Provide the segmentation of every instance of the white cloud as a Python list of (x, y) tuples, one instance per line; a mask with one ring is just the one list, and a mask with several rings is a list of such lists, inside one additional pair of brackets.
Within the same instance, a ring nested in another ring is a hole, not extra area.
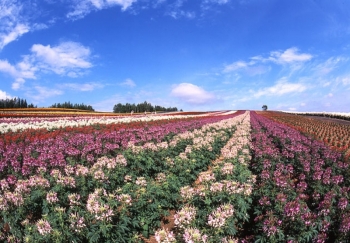
[(322, 63), (318, 65), (313, 69), (316, 73), (316, 74), (321, 75), (326, 75), (333, 71), (333, 70), (337, 68), (339, 63), (349, 60), (347, 58), (339, 57), (331, 57), (323, 63)]
[(194, 17), (196, 16), (195, 12), (191, 11), (175, 10), (168, 12), (168, 15), (174, 18), (175, 19), (179, 19), (177, 18), (184, 17), (190, 19), (196, 18)]
[(16, 40), (21, 36), (26, 33), (30, 31), (30, 27), (25, 19), (23, 12), (24, 7), (23, 5), (28, 3), (19, 1), (9, 0), (1, 0), (0, 3), (0, 51), (7, 45), (12, 42)]
[(131, 7), (132, 4), (138, 0), (83, 0), (81, 1), (75, 1), (76, 3), (74, 7), (73, 5), (73, 11), (69, 12), (67, 15), (68, 18), (74, 19), (78, 19), (83, 17), (93, 11), (98, 10), (109, 8), (115, 6), (120, 6), (122, 10), (123, 11), (124, 11)]
[(284, 78), (280, 80), (274, 85), (273, 86), (261, 89), (256, 92), (255, 91), (253, 95), (256, 99), (262, 96), (279, 96), (290, 93), (299, 93), (305, 91), (307, 88), (304, 84), (300, 83), (290, 83)]
[(0, 72), (8, 73), (10, 75), (14, 77), (17, 75), (17, 71), (15, 67), (10, 64), (7, 60), (0, 60)]
[(89, 68), (93, 66), (89, 61), (90, 55), (91, 53), (89, 49), (76, 42), (64, 42), (57, 46), (53, 47), (49, 45), (45, 46), (38, 44), (33, 45), (31, 49), (33, 57), (36, 61), (41, 69), (49, 70), (61, 75), (67, 75), (69, 72), (72, 77), (72, 72), (76, 74), (78, 70)]
[(98, 88), (100, 88), (104, 87), (104, 85), (97, 83), (66, 83), (61, 85), (62, 87), (66, 87), (74, 90), (83, 91), (92, 91)]
[(298, 53), (300, 49), (293, 47), (281, 52), (283, 51), (274, 51), (270, 52), (270, 56), (267, 57), (257, 56), (252, 57), (251, 60), (255, 61), (266, 62), (273, 62), (279, 64), (290, 64), (304, 62), (311, 60), (314, 57), (310, 54), (306, 53)]
[(223, 70), (224, 73), (235, 71), (241, 69), (243, 69), (249, 66), (250, 64), (246, 62), (242, 61), (238, 61), (236, 62), (235, 62), (231, 64), (225, 66)]
[(64, 93), (63, 92), (62, 90), (52, 89), (47, 88), (42, 86), (35, 86), (36, 93), (34, 94), (26, 94), (29, 96), (34, 100), (37, 102), (40, 101), (44, 100), (47, 98), (60, 95)]
[(13, 98), (9, 95), (4, 91), (0, 90), (0, 99), (2, 99)]
[(345, 77), (341, 79), (341, 82), (344, 84), (342, 85), (348, 86), (346, 85), (350, 85), (350, 77)]
[(268, 59), (279, 64), (291, 63), (298, 62), (303, 62), (311, 60), (314, 57), (310, 54), (304, 53), (299, 54), (298, 52), (299, 50), (298, 49), (293, 47), (288, 49), (283, 52), (277, 51), (271, 52), (270, 56)]
[(177, 85), (176, 85), (172, 88), (171, 95), (180, 99), (187, 103), (194, 104), (204, 104), (209, 103), (215, 100), (215, 96), (211, 93), (206, 91), (202, 88), (198, 86), (194, 85), (190, 83), (181, 83)]
[(64, 42), (59, 45), (52, 47), (50, 45), (44, 46), (40, 44), (36, 44), (32, 46), (31, 51), (32, 53), (28, 55), (24, 55), (21, 61), (14, 65), (10, 64), (7, 60), (0, 60), (0, 72), (6, 73), (13, 77), (15, 81), (12, 86), (13, 89), (17, 90), (24, 84), (26, 79), (36, 79), (38, 73), (42, 73), (53, 72), (59, 75), (73, 77), (77, 77), (82, 75), (84, 70), (92, 67), (90, 60), (91, 53), (89, 49), (78, 43), (74, 42)]
[[(348, 75), (344, 75), (346, 76), (339, 76), (337, 77), (333, 80), (328, 83), (332, 84), (333, 83), (337, 85), (350, 86), (350, 76)], [(1, 70), (1, 65), (0, 68)]]
[(12, 82), (12, 89), (14, 90), (18, 90), (25, 82), (26, 81), (22, 78), (17, 78), (13, 84)]
[(123, 86), (134, 87), (136, 86), (135, 82), (131, 79), (126, 79), (125, 81), (120, 84), (121, 85)]
[(229, 2), (229, 0), (204, 0), (203, 3), (204, 4), (212, 3), (217, 4), (225, 4)]
[(268, 57), (259, 56), (255, 56), (251, 57), (249, 62), (243, 61), (236, 61), (229, 65), (225, 65), (222, 71), (223, 73), (227, 73), (235, 71), (244, 70), (252, 76), (265, 73), (270, 71), (270, 67), (267, 67), (261, 64), (271, 62), (283, 65), (288, 64), (292, 65), (293, 69), (298, 69), (301, 67), (299, 64), (310, 60), (314, 57), (310, 54), (304, 53), (298, 53), (298, 49), (293, 47), (288, 49), (284, 51), (272, 51)]
[(24, 58), (24, 60), (15, 65), (16, 66), (10, 64), (7, 60), (0, 60), (0, 72), (6, 73), (8, 74), (15, 79), (14, 83), (12, 84), (12, 88), (15, 90), (19, 89), (21, 85), (25, 82), (25, 78), (34, 79), (36, 78), (34, 74), (35, 70), (34, 66), (33, 68), (29, 63), (26, 63), (26, 58)]
[(30, 30), (28, 26), (24, 24), (17, 24), (16, 26), (6, 33), (1, 33), (0, 36), (0, 50), (4, 48), (5, 46), (11, 42), (16, 40), (19, 37), (26, 33)]
[(256, 65), (255, 66), (256, 62), (252, 60), (251, 62), (238, 61), (228, 65), (225, 65), (222, 71), (224, 73), (229, 73), (237, 71), (245, 71), (245, 73), (251, 76), (260, 75), (258, 74), (263, 74), (270, 71), (272, 69), (268, 66), (264, 65)]

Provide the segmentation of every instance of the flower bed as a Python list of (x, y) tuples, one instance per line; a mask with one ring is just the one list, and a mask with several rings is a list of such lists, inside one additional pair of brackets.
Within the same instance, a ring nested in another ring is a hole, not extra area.
[[(215, 114), (206, 113), (201, 114), (196, 114), (167, 115), (159, 115), (127, 116), (117, 116), (113, 117), (103, 116), (98, 117), (90, 116), (84, 116), (74, 117), (70, 116), (64, 117), (33, 118), (0, 118), (0, 133), (13, 132), (22, 132), (28, 129), (45, 129), (49, 131), (60, 129), (67, 127), (79, 127), (97, 125), (97, 124), (102, 125), (116, 124), (144, 122), (152, 122), (160, 120), (179, 119), (204, 117), (208, 116), (212, 116)], [(235, 113), (227, 113), (227, 115)]]
[(292, 127), (305, 134), (313, 137), (329, 145), (333, 149), (337, 151), (344, 152), (347, 158), (350, 158), (350, 125), (340, 124), (336, 122), (332, 122), (322, 121), (315, 119), (283, 113), (271, 112), (260, 113), (260, 114), (279, 122), (283, 123)]
[(240, 114), (236, 113), (232, 115), (226, 116), (201, 117), (196, 119), (192, 118), (181, 120), (168, 120), (133, 123), (126, 125), (108, 125), (96, 127), (68, 128), (61, 130), (51, 132), (45, 131), (28, 131), (21, 133), (8, 133), (1, 136), (0, 145), (0, 173), (7, 174), (11, 173), (26, 175), (33, 173), (37, 167), (43, 167), (48, 168), (65, 166), (69, 160), (79, 160), (84, 164), (93, 162), (99, 156), (109, 153), (115, 154), (121, 149), (125, 149), (130, 141), (135, 144), (143, 144), (150, 141), (159, 142), (170, 139), (174, 134), (185, 131), (201, 127), (206, 124), (215, 122)]
[[(350, 207), (349, 162), (345, 160), (342, 154), (288, 126), (252, 112), (237, 112), (233, 114), (207, 116), (203, 117), (69, 128), (64, 128), (53, 131), (41, 130), (27, 130), (22, 133), (7, 133), (1, 135), (0, 146), (1, 171), (0, 176), (0, 241), (17, 242), (150, 242), (150, 238), (158, 242), (206, 242), (210, 243), (245, 242), (346, 242), (350, 236)], [(170, 214), (174, 216), (173, 227), (161, 228)]]
[[(141, 235), (146, 238), (160, 226), (160, 219), (168, 214), (169, 209), (178, 209), (180, 197), (180, 188), (185, 185), (191, 184), (197, 177), (216, 157), (236, 129), (234, 125), (221, 118), (217, 117), (209, 120), (201, 120), (197, 123), (198, 128), (190, 132), (186, 131), (181, 134), (162, 137), (162, 141), (157, 142), (159, 130), (154, 136), (141, 140), (135, 140), (124, 148), (112, 149), (103, 151), (104, 145), (99, 144), (96, 138), (92, 137), (96, 147), (102, 151), (89, 162), (74, 154), (71, 145), (84, 138), (81, 133), (71, 140), (47, 139), (47, 144), (59, 142), (50, 150), (68, 143), (69, 147), (65, 148), (69, 156), (62, 158), (62, 164), (54, 164), (45, 160), (45, 164), (33, 166), (31, 173), (23, 173), (23, 168), (17, 172), (11, 168), (3, 172), (0, 184), (1, 217), (0, 226), (3, 230), (1, 234), (1, 240), (35, 242), (79, 242), (83, 241), (96, 242), (141, 242)], [(24, 147), (32, 158), (44, 156), (57, 155), (55, 151), (36, 151), (40, 148), (39, 143), (33, 151), (33, 144), (29, 140), (8, 144), (1, 155), (3, 159), (8, 159), (9, 149)], [(15, 155), (12, 159), (16, 159), (21, 164)], [(178, 133), (184, 130), (176, 129)]]
[(253, 192), (255, 217), (255, 238), (261, 242), (342, 242), (349, 238), (350, 225), (348, 218), (350, 210), (348, 203), (350, 189), (348, 180), (349, 176), (348, 163), (344, 163), (341, 154), (333, 151), (322, 143), (304, 136), (294, 129), (252, 113), (251, 117), (253, 158), (252, 163), (253, 174), (258, 175), (256, 188)]
[(221, 155), (219, 159), (215, 160), (209, 170), (200, 173), (199, 176), (193, 186), (187, 185), (180, 189), (181, 197), (180, 201), (181, 207), (174, 216), (175, 220), (175, 228), (171, 230), (165, 229), (159, 229), (156, 233), (156, 238), (157, 242), (184, 242), (188, 243), (193, 242), (236, 242), (239, 238), (246, 239), (246, 234), (244, 230), (245, 225), (249, 220), (248, 210), (250, 209), (252, 201), (250, 197), (254, 182), (254, 178), (248, 168), (250, 157), (249, 147), (250, 139), (250, 133), (249, 114), (248, 111), (242, 121), (239, 116), (233, 121), (236, 125), (237, 129), (225, 146), (221, 150)]
[(291, 114), (303, 115), (310, 116), (319, 116), (332, 118), (346, 120), (350, 121), (350, 113), (342, 112), (299, 112), (283, 111), (283, 112)]

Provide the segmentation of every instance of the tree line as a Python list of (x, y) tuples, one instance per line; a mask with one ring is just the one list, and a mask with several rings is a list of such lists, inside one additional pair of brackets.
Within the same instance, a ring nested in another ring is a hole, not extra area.
[(0, 99), (0, 108), (37, 108), (32, 103), (30, 104), (29, 105), (25, 99), (17, 98), (10, 98), (12, 99), (7, 98), (5, 99)]
[(167, 108), (157, 105), (154, 106), (146, 101), (145, 102), (137, 104), (132, 104), (128, 103), (124, 104), (119, 103), (115, 105), (114, 104), (113, 111), (115, 113), (129, 113), (133, 111), (137, 113), (147, 112), (151, 112), (158, 111), (156, 112), (163, 111), (178, 111), (178, 108), (174, 107), (169, 107)]
[(82, 103), (80, 104), (73, 104), (68, 101), (69, 102), (65, 102), (61, 104), (62, 103), (56, 103), (49, 107), (50, 108), (58, 108), (75, 109), (86, 110), (91, 111), (95, 111), (91, 105), (86, 105)]

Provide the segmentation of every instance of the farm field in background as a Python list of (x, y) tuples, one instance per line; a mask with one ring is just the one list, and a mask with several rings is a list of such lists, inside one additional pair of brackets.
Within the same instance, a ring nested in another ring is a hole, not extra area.
[(180, 112), (165, 114), (116, 114), (52, 111), (51, 109), (36, 113), (13, 111), (0, 113), (0, 198), (0, 242), (212, 242), (347, 242), (350, 237), (350, 176), (349, 171), (350, 125), (336, 123), (279, 112), (231, 111), (203, 112)]
[[(350, 157), (350, 122), (336, 119), (319, 119), (319, 117), (311, 117), (300, 115), (292, 115), (283, 113), (275, 112), (268, 112), (266, 113), (260, 112), (258, 113), (275, 121), (284, 123), (298, 130), (299, 131), (312, 136), (316, 139), (322, 141), (335, 150), (345, 153), (348, 158)], [(306, 113), (307, 116), (310, 113)]]

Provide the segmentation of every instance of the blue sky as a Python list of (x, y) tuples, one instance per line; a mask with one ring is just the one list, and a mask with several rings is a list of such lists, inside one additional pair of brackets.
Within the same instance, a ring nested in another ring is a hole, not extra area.
[(144, 101), (167, 107), (177, 107), (186, 111), (230, 110), (245, 109), (259, 110), (265, 104), (272, 110), (311, 111), (349, 111), (350, 101), (350, 1), (344, 0), (153, 0), (36, 0), (28, 1), (0, 0), (0, 99), (18, 97), (23, 98), (39, 107), (46, 107), (59, 102), (85, 103), (100, 111), (112, 111), (114, 103), (139, 103)]

